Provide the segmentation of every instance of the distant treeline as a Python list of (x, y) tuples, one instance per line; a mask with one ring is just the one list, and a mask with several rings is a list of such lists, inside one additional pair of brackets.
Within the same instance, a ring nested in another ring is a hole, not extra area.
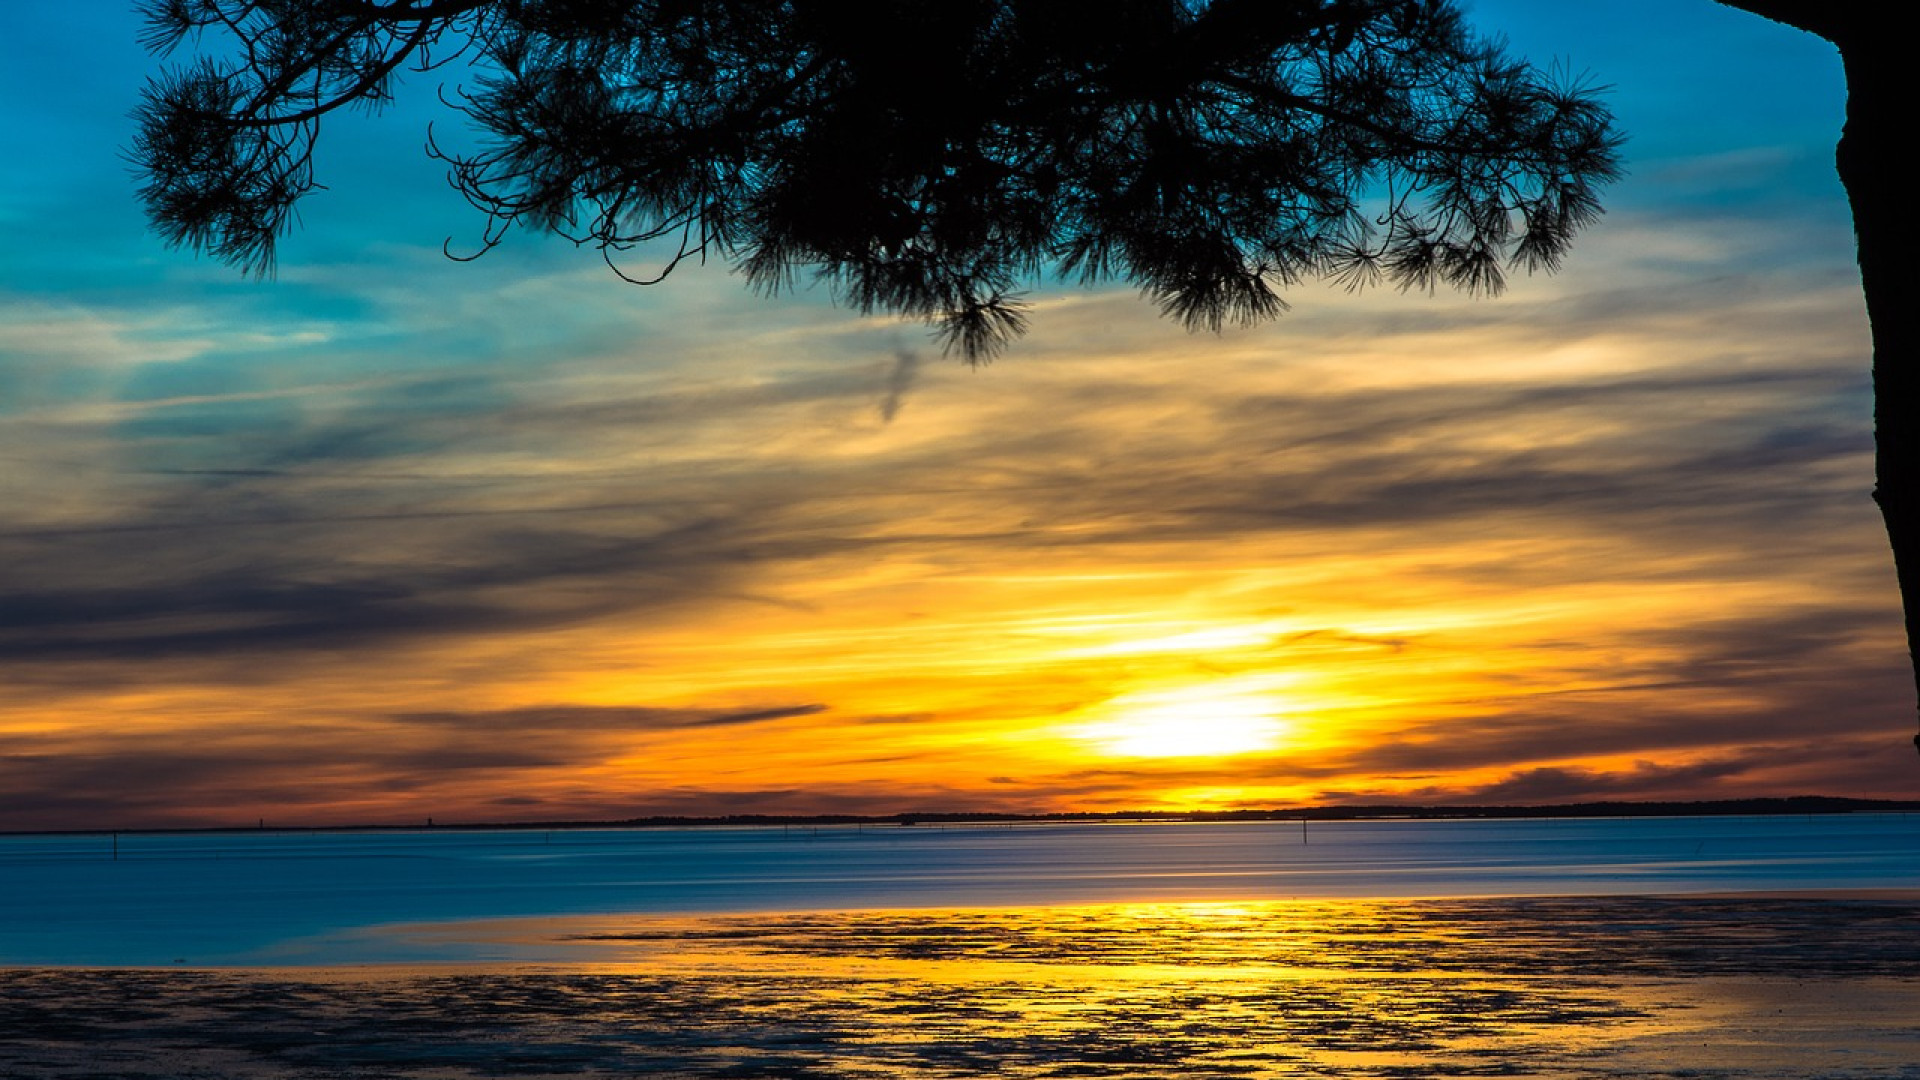
[(1691, 816), (1920, 812), (1920, 800), (1880, 800), (1815, 796), (1727, 800), (1648, 802), (1610, 801), (1545, 805), (1350, 805), (1210, 811), (1138, 811), (1033, 813), (913, 812), (890, 815), (728, 815), (720, 817), (653, 816), (600, 824), (632, 826), (681, 827), (701, 825), (770, 826), (967, 824), (1291, 821), (1341, 821), (1354, 820)]
[(942, 812), (906, 812), (887, 815), (821, 814), (738, 814), (715, 816), (649, 816), (618, 820), (567, 820), (524, 822), (459, 822), (309, 826), (291, 825), (199, 828), (44, 830), (48, 832), (122, 832), (177, 833), (420, 830), (549, 830), (599, 828), (788, 827), (856, 826), (895, 827), (983, 824), (1126, 823), (1492, 819), (1846, 814), (1920, 812), (1920, 800), (1880, 800), (1817, 796), (1725, 800), (1644, 802), (1610, 801), (1544, 805), (1347, 805), (1211, 811), (1133, 811), (1022, 813)]

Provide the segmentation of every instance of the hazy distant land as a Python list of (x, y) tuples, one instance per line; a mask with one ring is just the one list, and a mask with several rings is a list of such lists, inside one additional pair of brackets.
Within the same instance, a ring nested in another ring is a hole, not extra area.
[(316, 825), (262, 820), (253, 825), (62, 830), (0, 830), (0, 835), (34, 835), (68, 833), (160, 833), (254, 831), (265, 828), (280, 831), (341, 831), (390, 829), (545, 830), (587, 828), (826, 826), (902, 826), (970, 824), (1287, 821), (1352, 821), (1402, 819), (1436, 820), (1842, 814), (1920, 812), (1920, 800), (1863, 799), (1825, 796), (1782, 797), (1687, 801), (1606, 801), (1537, 805), (1452, 805), (1372, 804), (1228, 810), (1148, 810), (1040, 812), (912, 811), (885, 815), (740, 813), (708, 816), (659, 815), (603, 820), (465, 821), (428, 818), (422, 821)]

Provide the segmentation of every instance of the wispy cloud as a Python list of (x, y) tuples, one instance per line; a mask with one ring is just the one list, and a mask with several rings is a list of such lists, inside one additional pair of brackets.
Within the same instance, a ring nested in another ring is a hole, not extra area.
[[(353, 129), (392, 170), (332, 177), (273, 283), (249, 283), (143, 237), (110, 146), (73, 176), (70, 131), (105, 129), (70, 95), (37, 111), (0, 108), (34, 176), (0, 175), (13, 257), (0, 281), (0, 824), (221, 822), (293, 813), (307, 820), (909, 808), (1225, 805), (1332, 798), (1468, 800), (1905, 791), (1907, 756), (1875, 758), (1913, 711), (1889, 563), (1872, 504), (1868, 344), (1845, 207), (1826, 165), (1842, 86), (1836, 67), (1791, 86), (1774, 60), (1731, 101), (1649, 64), (1619, 101), (1637, 120), (1635, 172), (1562, 276), (1522, 280), (1496, 302), (1299, 286), (1277, 324), (1188, 336), (1127, 291), (1038, 289), (1033, 335), (985, 370), (923, 358), (919, 327), (831, 308), (818, 293), (758, 298), (717, 264), (636, 291), (564, 245), (524, 238), (472, 265), (448, 266), (437, 245), (472, 224), (399, 128)], [(1221, 757), (1130, 758), (1074, 732), (1231, 680), (1265, 680), (1276, 737), (1265, 749)], [(1662, 23), (1742, 45), (1725, 64), (1803, 47), (1707, 7)], [(1659, 51), (1673, 43), (1631, 34), (1608, 47)]]

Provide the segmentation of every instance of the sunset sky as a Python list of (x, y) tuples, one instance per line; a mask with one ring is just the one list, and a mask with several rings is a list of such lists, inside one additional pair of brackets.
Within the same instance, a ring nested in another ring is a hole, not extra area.
[(1191, 336), (1127, 289), (1038, 288), (1031, 335), (982, 370), (943, 357), (922, 326), (837, 309), (821, 292), (758, 299), (724, 265), (684, 268), (650, 289), (621, 284), (591, 252), (521, 234), (472, 265), (443, 259), (442, 240), (470, 247), (481, 225), (420, 150), (436, 82), (416, 77), (402, 109), (329, 123), (320, 179), (270, 282), (165, 248), (144, 230), (123, 149), (148, 59), (119, 0), (0, 4), (0, 790), (0, 829), (622, 818), (648, 814), (1226, 808), (1343, 802), (1549, 802), (1809, 794), (1916, 797), (1920, 781), (1890, 556), (1871, 501), (1869, 347), (1846, 206), (1831, 165), (1845, 94), (1837, 57), (1825, 43), (1704, 0), (1472, 4), (1476, 26), (1610, 86), (1630, 170), (1560, 276), (1519, 280), (1495, 301), (1299, 286), (1274, 324)]

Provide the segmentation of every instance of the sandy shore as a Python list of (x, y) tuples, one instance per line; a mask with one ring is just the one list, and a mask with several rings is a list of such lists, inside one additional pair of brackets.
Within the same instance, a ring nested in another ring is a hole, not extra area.
[(582, 951), (567, 965), (187, 970), (0, 970), (0, 1076), (11, 1078), (307, 1078), (1001, 1076), (1056, 1077), (1720, 1077), (1920, 1079), (1920, 902), (1898, 896), (1842, 898), (1732, 897), (1114, 905), (1092, 907), (587, 920), (465, 926), (462, 932), (563, 942)]

